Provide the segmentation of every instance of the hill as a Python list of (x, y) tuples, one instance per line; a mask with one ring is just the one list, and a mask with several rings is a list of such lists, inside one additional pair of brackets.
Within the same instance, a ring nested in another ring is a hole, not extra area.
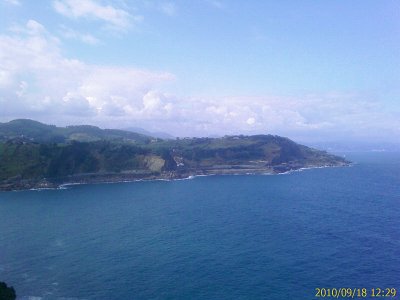
[(64, 127), (57, 127), (53, 125), (49, 125), (27, 119), (18, 119), (5, 123), (0, 123), (0, 142), (5, 142), (14, 139), (21, 139), (28, 142), (49, 143), (67, 143), (72, 141), (89, 142), (104, 140), (117, 141), (122, 141), (136, 143), (146, 143), (150, 141), (152, 137), (133, 132), (114, 129), (100, 129), (99, 127), (87, 125), (70, 126)]
[(82, 183), (160, 178), (169, 179), (187, 177), (193, 175), (262, 173), (280, 173), (307, 167), (342, 166), (350, 164), (345, 159), (295, 143), (287, 138), (271, 135), (239, 136), (227, 136), (220, 138), (188, 138), (171, 140), (153, 139), (143, 135), (119, 130), (102, 129), (91, 126), (70, 126), (65, 128), (48, 125), (29, 120), (16, 120), (0, 125), (0, 186), (1, 190), (55, 187), (67, 183)]
[(154, 132), (148, 131), (142, 128), (138, 127), (127, 127), (129, 128), (125, 128), (124, 130), (132, 132), (138, 133), (155, 138), (166, 139), (175, 139), (175, 137), (165, 132)]

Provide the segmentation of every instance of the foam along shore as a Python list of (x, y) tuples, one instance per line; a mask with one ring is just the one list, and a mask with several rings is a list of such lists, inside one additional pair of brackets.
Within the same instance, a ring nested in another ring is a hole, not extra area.
[(44, 124), (30, 120), (17, 120), (0, 125), (0, 190), (20, 190), (36, 188), (56, 188), (66, 183), (82, 183), (113, 182), (160, 179), (180, 179), (198, 175), (261, 174), (265, 173), (278, 174), (309, 167), (338, 166), (350, 164), (345, 158), (299, 144), (287, 138), (274, 135), (226, 136), (218, 138), (198, 137), (169, 140), (156, 139), (138, 134), (119, 130), (109, 130), (88, 126), (75, 126), (63, 128)]
[(0, 191), (33, 190), (60, 189), (64, 189), (69, 186), (87, 184), (115, 183), (143, 181), (160, 180), (166, 181), (177, 180), (185, 180), (203, 176), (226, 175), (279, 175), (311, 169), (335, 167), (350, 166), (349, 162), (348, 163), (336, 164), (301, 166), (297, 165), (293, 166), (288, 165), (271, 167), (264, 167), (252, 168), (240, 166), (227, 166), (195, 170), (168, 171), (164, 172), (120, 173), (99, 173), (81, 174), (60, 178), (32, 180), (20, 180), (0, 185)]

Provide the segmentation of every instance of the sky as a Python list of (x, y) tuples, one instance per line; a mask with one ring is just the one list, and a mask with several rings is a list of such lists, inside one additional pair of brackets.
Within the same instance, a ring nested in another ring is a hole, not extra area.
[(0, 0), (0, 123), (19, 118), (28, 118), (55, 125), (89, 124), (105, 128), (119, 128), (140, 127), (150, 131), (162, 131), (177, 136), (218, 136), (237, 134), (278, 134), (300, 141), (400, 141), (400, 2), (395, 0), (282, 0), (278, 1), (200, 0)]

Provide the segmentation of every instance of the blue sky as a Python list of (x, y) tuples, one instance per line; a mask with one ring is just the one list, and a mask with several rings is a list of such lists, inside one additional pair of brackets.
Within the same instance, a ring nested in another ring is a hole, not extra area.
[(58, 125), (79, 124), (91, 124), (110, 128), (141, 127), (151, 130), (168, 132), (177, 136), (202, 136), (232, 134), (274, 133), (305, 141), (342, 140), (400, 140), (400, 3), (396, 1), (344, 1), (293, 1), (248, 1), (194, 0), (190, 1), (56, 0), (44, 1), (0, 0), (0, 103), (3, 108), (0, 112), (0, 121), (26, 117)]

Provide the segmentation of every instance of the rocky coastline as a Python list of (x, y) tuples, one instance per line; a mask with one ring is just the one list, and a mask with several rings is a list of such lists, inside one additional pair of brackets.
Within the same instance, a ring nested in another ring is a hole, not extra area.
[(149, 180), (171, 180), (203, 175), (279, 174), (306, 168), (344, 166), (350, 163), (345, 158), (299, 144), (287, 138), (274, 135), (235, 135), (216, 138), (202, 137), (189, 137), (163, 140), (131, 132), (87, 126), (78, 126), (58, 127), (31, 120), (20, 119), (0, 124), (0, 191), (59, 188), (67, 184), (81, 184)]
[(145, 170), (141, 171), (133, 170), (133, 171), (114, 173), (88, 173), (72, 175), (58, 178), (38, 178), (34, 179), (12, 178), (0, 182), (0, 191), (36, 190), (37, 189), (57, 189), (68, 185), (89, 184), (110, 183), (129, 182), (151, 180), (174, 180), (185, 179), (196, 176), (227, 175), (257, 175), (266, 174), (273, 175), (286, 173), (303, 169), (321, 168), (330, 167), (342, 167), (351, 165), (346, 161), (340, 161), (340, 162), (328, 164), (313, 164), (287, 163), (273, 166), (257, 165), (220, 165), (207, 168), (191, 169), (185, 169), (170, 171), (154, 172)]

